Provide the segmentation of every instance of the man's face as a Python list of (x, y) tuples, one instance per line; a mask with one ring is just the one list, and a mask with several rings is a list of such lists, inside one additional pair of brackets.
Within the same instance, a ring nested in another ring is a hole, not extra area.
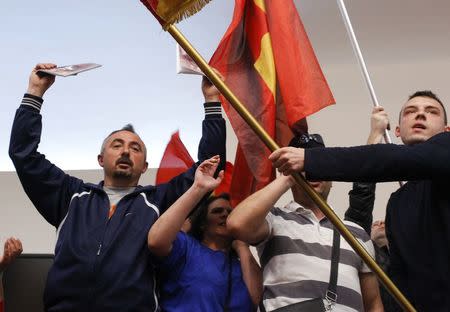
[(371, 238), (380, 248), (388, 245), (385, 228), (385, 222), (381, 220), (374, 222), (371, 227)]
[(431, 98), (418, 96), (420, 97), (415, 97), (405, 103), (401, 110), (399, 124), (395, 131), (396, 136), (401, 138), (404, 144), (409, 145), (426, 141), (431, 137), (439, 133), (449, 130), (444, 121), (444, 111), (441, 105), (435, 100)]
[[(324, 181), (314, 182), (308, 181), (309, 183), (316, 192), (326, 201), (330, 192), (332, 186), (332, 182), (330, 181)], [(300, 185), (294, 183), (293, 188), (294, 200), (298, 203), (302, 205), (312, 201), (312, 200), (309, 196), (303, 189)]]
[(128, 181), (137, 183), (140, 177), (146, 170), (148, 165), (145, 159), (145, 146), (139, 136), (129, 131), (120, 131), (111, 135), (106, 141), (103, 152), (98, 156), (98, 160), (101, 167), (103, 167), (105, 174), (105, 180), (108, 179), (112, 181)]
[(317, 193), (321, 195), (323, 199), (327, 200), (329, 194), (331, 189), (332, 183), (331, 181), (324, 181), (314, 182), (308, 181), (309, 183)]

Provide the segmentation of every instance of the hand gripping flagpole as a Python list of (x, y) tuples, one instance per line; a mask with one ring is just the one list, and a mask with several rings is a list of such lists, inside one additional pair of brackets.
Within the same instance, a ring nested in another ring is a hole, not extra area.
[[(353, 49), (358, 61), (362, 73), (371, 97), (374, 107), (380, 106), (368, 71), (360, 48), (355, 34), (352, 25), (345, 5), (344, 0), (336, 0), (339, 8), (352, 45)], [(384, 139), (386, 143), (392, 143), (392, 141), (388, 129), (385, 129), (384, 134)], [(402, 186), (404, 182), (399, 181), (400, 186)]]
[[(293, 175), (295, 180), (307, 193), (314, 201), (324, 214), (339, 231), (344, 238), (382, 282), (388, 290), (406, 311), (416, 311), (409, 302), (369, 254), (361, 244), (351, 233), (330, 207), (323, 199), (309, 184), (302, 175), (297, 173)], [(218, 89), (227, 100), (264, 143), (272, 152), (280, 148), (277, 144), (268, 134), (214, 71), (177, 28), (173, 24), (163, 26), (195, 62), (200, 68), (206, 76)]]

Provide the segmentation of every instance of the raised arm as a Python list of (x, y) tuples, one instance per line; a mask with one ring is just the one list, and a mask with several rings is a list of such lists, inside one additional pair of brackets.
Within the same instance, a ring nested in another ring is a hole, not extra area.
[(219, 156), (215, 156), (210, 159), (203, 162), (197, 169), (195, 175), (195, 180), (192, 186), (157, 220), (151, 228), (148, 234), (148, 247), (153, 254), (159, 257), (164, 257), (168, 255), (172, 249), (172, 245), (185, 220), (189, 214), (196, 206), (203, 196), (218, 186), (223, 178), (223, 171), (220, 172), (218, 177), (214, 179), (214, 174), (218, 166), (220, 160)]
[[(368, 183), (354, 182), (352, 190), (349, 193), (349, 207), (345, 213), (345, 219), (356, 223), (365, 229), (369, 235), (371, 232), (371, 227), (373, 220), (373, 212), (375, 197), (376, 183)], [(373, 108), (370, 123), (370, 132), (367, 141), (368, 145), (381, 143), (386, 129), (389, 129), (389, 121), (388, 116), (383, 107), (379, 106)]]
[[(199, 163), (215, 155), (220, 155), (220, 162), (218, 170), (222, 170), (225, 168), (226, 158), (226, 140), (225, 121), (222, 117), (222, 111), (219, 97), (220, 93), (218, 89), (204, 76), (202, 79), (202, 92), (204, 97), (205, 119), (203, 122), (203, 132), (198, 151), (198, 155)], [(216, 72), (222, 79), (222, 76), (216, 71)], [(208, 127), (210, 129), (204, 129)]]
[(253, 194), (236, 206), (228, 217), (227, 222), (227, 228), (235, 238), (251, 244), (257, 244), (266, 238), (270, 234), (268, 224), (265, 218), (278, 199), (292, 186), (294, 182), (290, 176), (280, 176), (264, 188)]
[(220, 162), (216, 172), (225, 169), (226, 157), (226, 130), (225, 121), (222, 117), (221, 104), (219, 101), (219, 91), (205, 78), (203, 78), (202, 85), (202, 90), (205, 101), (204, 105), (205, 111), (205, 118), (202, 124), (202, 137), (199, 144), (198, 153), (198, 159), (200, 160), (184, 173), (174, 178), (166, 184), (159, 186), (160, 191), (157, 199), (162, 213), (191, 186), (194, 180), (195, 171), (198, 165), (203, 161), (216, 155), (220, 155)]
[(38, 69), (48, 69), (57, 66), (53, 64), (38, 64), (33, 70), (30, 76), (28, 89), (16, 113), (12, 129), (9, 150), (9, 154), (14, 164), (19, 178), (26, 193), (38, 210), (51, 225), (58, 226), (66, 214), (69, 201), (74, 189), (75, 190), (82, 181), (71, 177), (66, 174), (60, 169), (47, 160), (44, 155), (37, 151), (41, 136), (42, 126), (42, 118), (40, 111), (43, 101), (42, 97), (55, 80), (54, 76), (38, 73)]

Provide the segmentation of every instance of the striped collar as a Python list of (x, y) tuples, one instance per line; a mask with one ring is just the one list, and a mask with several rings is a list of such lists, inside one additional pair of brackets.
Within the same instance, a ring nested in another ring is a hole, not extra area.
[(289, 212), (293, 212), (298, 213), (298, 214), (303, 216), (309, 220), (314, 222), (317, 223), (323, 223), (327, 221), (328, 220), (325, 215), (324, 218), (320, 220), (318, 220), (318, 219), (314, 213), (309, 209), (305, 208), (293, 200), (292, 200), (283, 208), (289, 211)]

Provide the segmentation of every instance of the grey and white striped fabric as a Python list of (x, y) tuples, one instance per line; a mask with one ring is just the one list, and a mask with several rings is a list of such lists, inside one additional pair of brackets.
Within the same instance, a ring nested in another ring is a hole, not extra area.
[[(331, 253), (333, 233), (331, 222), (325, 218), (319, 221), (311, 211), (302, 207), (295, 202), (291, 202), (285, 208), (273, 208), (266, 218), (270, 229), (270, 234), (265, 240), (256, 246), (263, 270), (264, 288), (263, 302), (267, 312), (294, 303), (314, 298), (324, 298), (329, 281), (331, 262)], [(359, 273), (366, 273), (371, 271), (341, 236), (341, 245), (337, 292), (338, 296), (337, 304), (333, 307), (333, 311), (364, 311), (360, 286)], [(343, 221), (348, 228), (374, 258), (374, 248), (369, 236), (361, 227), (352, 222)]]

